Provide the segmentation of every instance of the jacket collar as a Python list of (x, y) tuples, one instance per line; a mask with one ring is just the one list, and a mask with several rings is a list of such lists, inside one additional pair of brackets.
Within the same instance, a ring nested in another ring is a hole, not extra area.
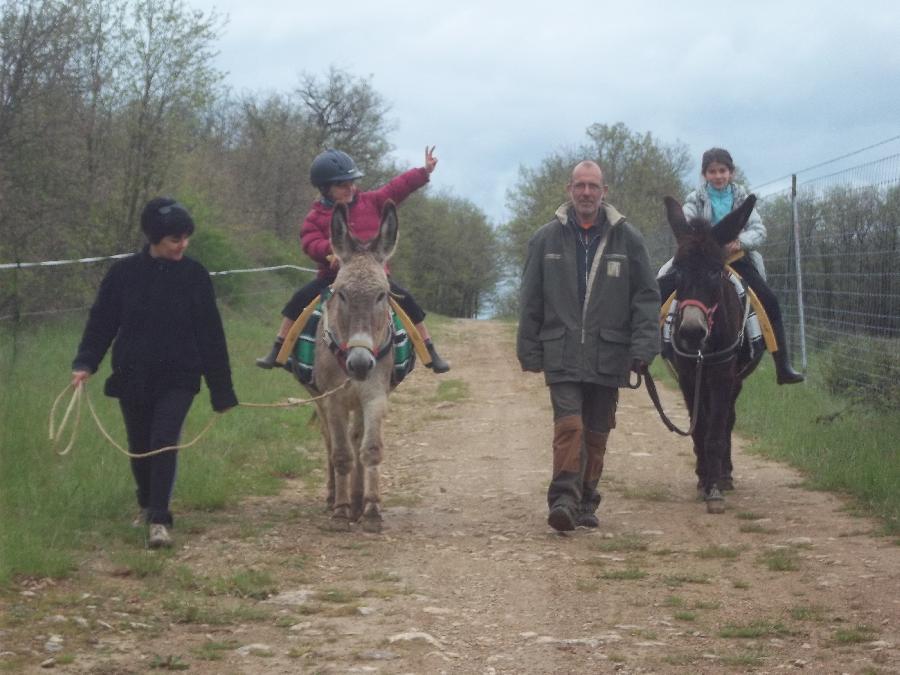
[[(601, 205), (605, 213), (606, 219), (611, 227), (615, 227), (625, 220), (624, 216), (618, 212), (616, 208), (604, 201)], [(570, 199), (558, 207), (555, 213), (556, 219), (564, 225), (570, 223), (568, 213), (573, 204)]]

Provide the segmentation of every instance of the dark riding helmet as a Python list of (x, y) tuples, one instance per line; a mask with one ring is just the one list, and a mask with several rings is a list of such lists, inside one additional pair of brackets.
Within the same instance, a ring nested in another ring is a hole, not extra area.
[(313, 186), (322, 189), (333, 183), (355, 180), (364, 176), (363, 172), (359, 170), (354, 161), (349, 155), (341, 151), (333, 149), (327, 149), (316, 157), (311, 164), (310, 173), (310, 180)]

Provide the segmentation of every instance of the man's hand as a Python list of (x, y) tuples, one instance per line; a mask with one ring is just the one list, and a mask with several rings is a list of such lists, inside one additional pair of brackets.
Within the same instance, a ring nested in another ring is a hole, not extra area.
[(433, 154), (436, 146), (431, 146), (430, 148), (426, 145), (425, 152), (425, 163), (424, 167), (427, 173), (430, 174), (433, 172), (438, 162), (437, 158)]
[(630, 368), (631, 372), (640, 373), (644, 372), (647, 368), (647, 363), (641, 359), (637, 358), (632, 360)]

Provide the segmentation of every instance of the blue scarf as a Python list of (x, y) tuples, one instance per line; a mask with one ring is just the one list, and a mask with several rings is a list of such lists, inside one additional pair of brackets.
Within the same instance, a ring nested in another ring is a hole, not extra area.
[(709, 197), (712, 210), (712, 224), (716, 224), (732, 210), (734, 202), (732, 187), (730, 183), (723, 189), (717, 189), (707, 182), (706, 190)]

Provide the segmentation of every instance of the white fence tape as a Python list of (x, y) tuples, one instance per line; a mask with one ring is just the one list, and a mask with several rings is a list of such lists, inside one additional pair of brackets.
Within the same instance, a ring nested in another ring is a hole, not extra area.
[[(0, 264), (0, 270), (11, 269), (21, 269), (39, 267), (46, 267), (97, 262), (99, 261), (117, 259), (128, 257), (135, 254), (131, 253), (124, 253), (109, 256), (93, 257), (74, 259), (33, 262), (4, 263)], [(229, 270), (210, 272), (210, 276), (244, 273), (271, 271), (283, 269), (294, 269), (300, 271), (316, 273), (318, 270), (294, 265), (281, 265), (277, 266)]]

